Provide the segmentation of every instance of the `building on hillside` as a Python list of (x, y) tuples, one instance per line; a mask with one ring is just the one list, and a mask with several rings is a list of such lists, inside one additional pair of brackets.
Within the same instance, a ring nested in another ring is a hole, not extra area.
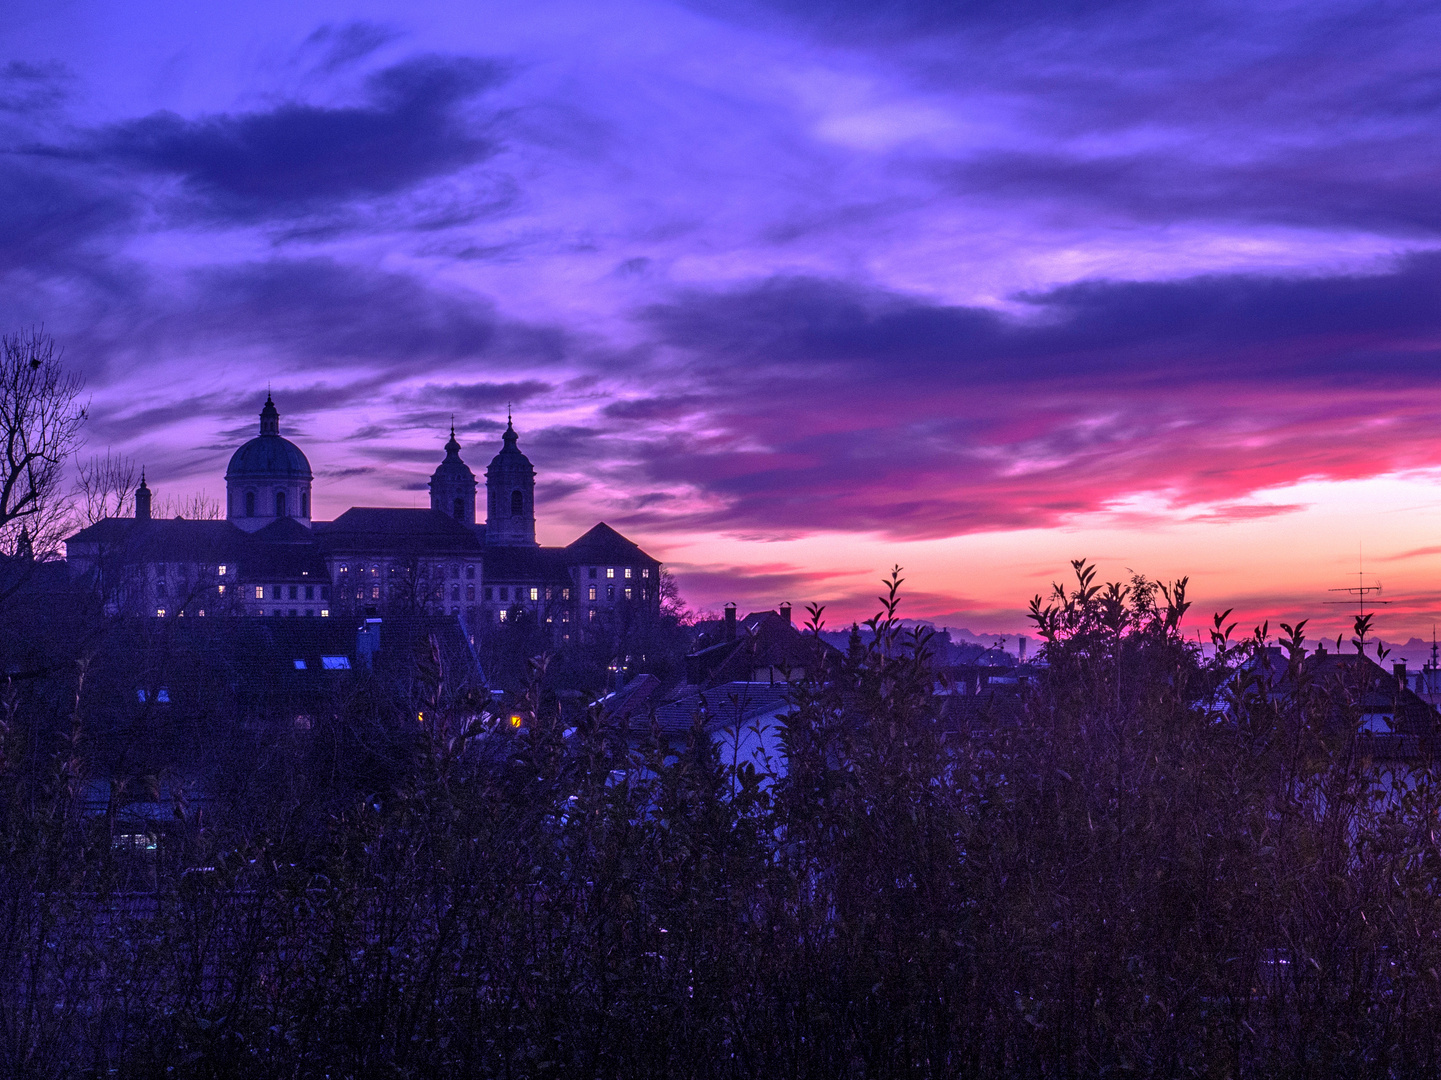
[(485, 475), (486, 520), (477, 522), (478, 479), (462, 459), (453, 427), (429, 486), (428, 508), (353, 507), (330, 521), (312, 520), (313, 471), (304, 452), (280, 433), (280, 413), (269, 395), (260, 414), (259, 434), (235, 450), (226, 472), (225, 520), (208, 521), (152, 518), (152, 494), (143, 477), (135, 498), (135, 517), (104, 519), (67, 538), (67, 560), (73, 577), (102, 591), (108, 610), (162, 617), (232, 615), (300, 617), (426, 615), (458, 616), (472, 639), (478, 630), (524, 610), (549, 627), (558, 640), (622, 613), (659, 611), (661, 563), (603, 522), (566, 547), (541, 547), (536, 540), (535, 472), (510, 421)]

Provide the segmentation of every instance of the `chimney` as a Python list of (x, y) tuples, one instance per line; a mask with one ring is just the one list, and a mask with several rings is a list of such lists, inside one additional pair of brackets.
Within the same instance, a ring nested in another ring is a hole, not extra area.
[(788, 626), (792, 625), (792, 607), (788, 602), (779, 606), (779, 613), (782, 619), (786, 622)]
[(381, 618), (368, 618), (359, 628), (356, 647), (357, 659), (361, 665), (367, 668), (371, 667), (374, 654), (378, 651), (380, 644), (380, 638)]
[(1018, 661), (1024, 662), (1025, 660), (1028, 648), (1028, 637), (1024, 635), (1018, 636)]
[(140, 521), (147, 521), (151, 519), (151, 492), (146, 483), (143, 469), (140, 483), (135, 493), (135, 520)]
[(1398, 689), (1403, 690), (1408, 689), (1408, 678), (1407, 665), (1405, 661), (1402, 661), (1393, 663), (1393, 670)]
[(725, 604), (724, 611), (724, 641), (733, 643), (736, 639), (736, 606), (733, 602)]

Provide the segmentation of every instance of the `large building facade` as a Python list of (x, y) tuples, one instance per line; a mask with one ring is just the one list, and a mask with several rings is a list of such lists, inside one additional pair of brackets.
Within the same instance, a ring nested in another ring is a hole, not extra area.
[(74, 576), (91, 578), (113, 610), (163, 617), (218, 615), (310, 617), (442, 614), (457, 616), (472, 636), (521, 612), (530, 613), (563, 641), (587, 626), (607, 623), (617, 616), (660, 609), (660, 563), (603, 522), (566, 547), (542, 547), (536, 542), (535, 472), (510, 421), (485, 474), (485, 518), (477, 522), (478, 479), (464, 460), (453, 429), (429, 485), (429, 508), (353, 507), (331, 521), (312, 520), (312, 470), (304, 452), (280, 433), (280, 414), (269, 395), (260, 414), (259, 434), (234, 451), (226, 472), (225, 520), (156, 519), (151, 516), (151, 493), (142, 478), (132, 518), (106, 518), (67, 539), (67, 560)]

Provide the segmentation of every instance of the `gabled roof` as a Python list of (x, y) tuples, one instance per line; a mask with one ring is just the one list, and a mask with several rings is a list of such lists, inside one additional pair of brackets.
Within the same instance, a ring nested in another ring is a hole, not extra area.
[(566, 548), (541, 548), (517, 546), (489, 546), (483, 552), (483, 576), (487, 582), (547, 582), (567, 585), (571, 583), (567, 568), (571, 561)]
[(226, 520), (191, 520), (178, 518), (170, 519), (107, 518), (72, 535), (66, 540), (67, 548), (90, 544), (113, 548), (125, 545), (128, 557), (138, 561), (186, 561), (203, 562), (233, 559), (250, 541), (249, 535)]
[(414, 554), (435, 554), (480, 553), (481, 545), (474, 532), (464, 524), (441, 512), (427, 508), (391, 508), (357, 507), (344, 512), (332, 522), (315, 522), (314, 530), (324, 550)]
[(654, 564), (658, 562), (634, 544), (602, 521), (566, 548), (568, 561), (572, 564), (615, 564), (648, 562)]
[(716, 644), (687, 657), (687, 678), (698, 685), (712, 685), (751, 678), (757, 668), (772, 668), (782, 671), (812, 669), (823, 656), (839, 655), (838, 650), (814, 635), (803, 633), (776, 612), (766, 611), (751, 614), (738, 621), (736, 641)]
[[(744, 681), (731, 681), (704, 690), (694, 691), (655, 709), (655, 722), (662, 736), (672, 738), (686, 734), (699, 717), (703, 729), (708, 733), (735, 727), (768, 715), (784, 714), (790, 707), (789, 688), (784, 684), (759, 683)], [(630, 728), (639, 734), (644, 732), (644, 721), (637, 717), (630, 720)]]
[(269, 543), (296, 544), (314, 544), (316, 540), (313, 531), (289, 516), (278, 518), (250, 535), (253, 539)]

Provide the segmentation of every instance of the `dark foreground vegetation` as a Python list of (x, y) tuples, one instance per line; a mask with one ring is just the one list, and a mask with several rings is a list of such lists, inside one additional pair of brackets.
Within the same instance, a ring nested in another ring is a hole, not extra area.
[(154, 853), (118, 846), (114, 821), (83, 806), (86, 734), (43, 731), (38, 703), (10, 689), (0, 729), (0, 1067), (9, 1076), (341, 1077), (380, 1076), (618, 1077), (1435, 1076), (1441, 1032), (1441, 903), (1437, 888), (1437, 788), (1426, 761), (1413, 762), (1386, 796), (1355, 729), (1359, 699), (1342, 681), (1308, 682), (1295, 633), (1274, 677), (1248, 665), (1264, 635), (1233, 645), (1218, 619), (1214, 660), (1181, 637), (1182, 594), (1140, 582), (1099, 591), (1081, 567), (1081, 582), (1035, 610), (1048, 664), (1026, 698), (1022, 722), (945, 733), (924, 640), (881, 613), (876, 635), (797, 688), (783, 777), (728, 768), (702, 735), (678, 753), (583, 720), (568, 734), (538, 691), (519, 703), (520, 728), (477, 721), (474, 700), (448, 695), (436, 670), (423, 725), (360, 695), (349, 718), (298, 741), (272, 791), (213, 819), (176, 804), (174, 824)]

